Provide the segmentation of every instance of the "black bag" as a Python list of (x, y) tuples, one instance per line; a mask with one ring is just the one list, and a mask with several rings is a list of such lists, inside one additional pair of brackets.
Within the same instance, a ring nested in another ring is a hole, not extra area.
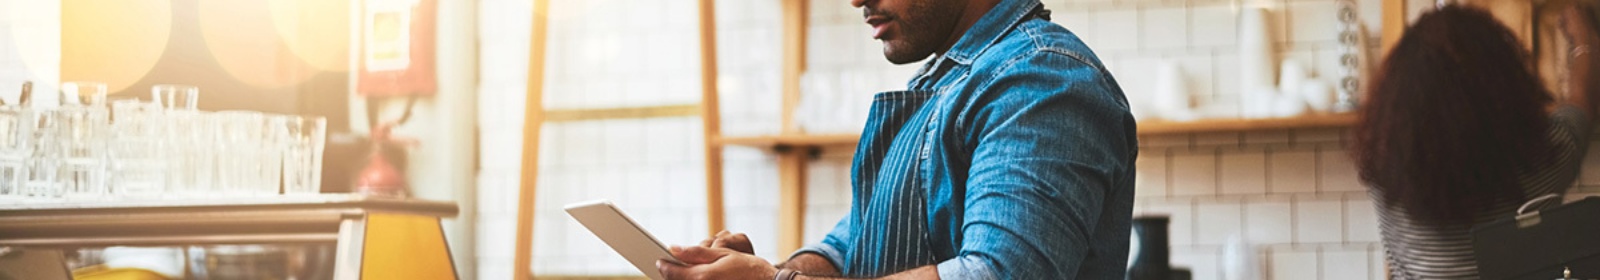
[[(1590, 197), (1572, 203), (1551, 207), (1541, 211), (1519, 212), (1518, 216), (1475, 226), (1472, 232), (1479, 273), (1482, 279), (1534, 279), (1545, 280), (1562, 278), (1564, 269), (1570, 268), (1572, 278), (1600, 278), (1600, 198)], [(1557, 197), (1552, 195), (1532, 200), (1527, 204), (1539, 203), (1544, 198)]]

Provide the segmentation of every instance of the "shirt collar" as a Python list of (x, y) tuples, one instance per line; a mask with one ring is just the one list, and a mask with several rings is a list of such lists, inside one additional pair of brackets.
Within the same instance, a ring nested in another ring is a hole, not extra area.
[(1041, 5), (1040, 0), (1004, 0), (989, 11), (967, 30), (959, 41), (943, 54), (940, 58), (948, 58), (960, 64), (970, 64), (972, 58), (981, 53), (999, 39), (1016, 24), (1029, 17), (1036, 8)]

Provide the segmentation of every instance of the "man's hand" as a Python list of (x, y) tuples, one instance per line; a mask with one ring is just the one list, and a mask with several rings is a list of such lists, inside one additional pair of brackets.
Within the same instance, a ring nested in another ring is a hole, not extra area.
[(1563, 33), (1572, 45), (1579, 46), (1588, 46), (1600, 43), (1600, 38), (1598, 38), (1593, 26), (1596, 22), (1590, 4), (1582, 2), (1575, 2), (1563, 11), (1561, 25)]
[(696, 246), (686, 247), (673, 246), (671, 249), (673, 256), (690, 265), (686, 266), (664, 261), (657, 261), (656, 265), (660, 273), (667, 279), (683, 279), (694, 280), (717, 279), (729, 279), (733, 280), (746, 279), (757, 280), (771, 279), (777, 274), (777, 269), (765, 260), (759, 257), (725, 248), (712, 248)]
[(742, 233), (734, 233), (725, 230), (718, 233), (714, 236), (705, 240), (700, 243), (700, 247), (713, 248), (722, 248), (729, 249), (746, 254), (755, 254), (750, 241), (746, 235)]
[(1592, 121), (1600, 104), (1600, 79), (1595, 79), (1592, 74), (1600, 64), (1600, 36), (1597, 36), (1595, 28), (1596, 21), (1589, 4), (1584, 2), (1575, 2), (1563, 12), (1561, 23), (1563, 34), (1572, 46), (1572, 50), (1567, 55), (1569, 59), (1566, 74), (1566, 101), (1580, 108), (1589, 115)]

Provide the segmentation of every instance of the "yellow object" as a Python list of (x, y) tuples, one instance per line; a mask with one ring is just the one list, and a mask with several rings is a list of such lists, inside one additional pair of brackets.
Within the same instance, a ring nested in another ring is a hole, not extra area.
[(456, 275), (438, 218), (429, 216), (373, 213), (367, 216), (361, 279), (378, 279), (395, 280), (418, 279), (426, 280), (447, 279), (455, 279)]
[[(63, 81), (94, 81), (106, 83), (108, 93), (122, 92), (143, 79), (156, 65), (167, 49), (173, 26), (173, 8), (170, 0), (149, 1), (13, 1), (13, 5), (32, 3), (26, 5), (45, 5), (52, 2), (59, 6), (61, 26), (59, 32), (59, 56), (54, 56), (60, 62), (52, 61), (47, 63), (59, 64), (59, 79)], [(24, 60), (53, 57), (23, 49), (20, 53)], [(40, 10), (14, 6), (13, 16)], [(18, 37), (15, 42), (28, 42), (39, 38)], [(36, 77), (50, 77), (56, 74), (46, 75), (35, 72)], [(36, 70), (39, 66), (31, 62), (29, 66)], [(34, 82), (54, 82), (53, 78)], [(21, 44), (18, 46), (30, 46), (38, 44)]]
[(144, 269), (132, 268), (124, 268), (106, 269), (102, 266), (95, 266), (76, 270), (73, 273), (73, 278), (79, 280), (167, 280), (168, 278), (158, 273)]

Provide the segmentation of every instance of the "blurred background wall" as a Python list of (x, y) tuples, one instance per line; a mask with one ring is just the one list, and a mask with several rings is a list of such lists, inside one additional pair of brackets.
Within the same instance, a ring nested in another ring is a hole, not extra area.
[[(330, 140), (324, 191), (349, 191), (355, 175), (365, 163), (369, 148), (365, 138), (373, 124), (397, 120), (410, 111), (411, 118), (393, 130), (396, 137), (416, 140), (417, 145), (398, 148), (412, 197), (456, 202), (463, 208), (459, 217), (445, 220), (446, 235), (454, 256), (475, 256), (477, 124), (478, 87), (477, 2), (470, 0), (437, 1), (437, 6), (414, 9), (437, 17), (431, 31), (435, 34), (434, 71), (426, 74), (437, 81), (437, 89), (412, 96), (371, 96), (356, 93), (360, 50), (362, 5), (380, 1), (322, 0), (158, 0), (136, 1), (98, 0), (42, 1), (7, 0), (0, 3), (0, 31), (14, 35), (0, 38), (0, 93), (15, 95), (11, 88), (26, 80), (35, 82), (40, 92), (52, 92), (57, 81), (93, 81), (107, 83), (112, 98), (147, 98), (152, 84), (186, 84), (200, 87), (199, 109), (208, 111), (243, 110), (328, 117)], [(457, 267), (475, 267), (474, 257), (456, 257)], [(474, 269), (458, 269), (464, 279), (477, 279)], [(422, 1), (385, 1), (411, 4)]]
[[(0, 0), (0, 99), (14, 100), (20, 81), (35, 81), (46, 92), (59, 81), (107, 81), (114, 96), (143, 96), (148, 87), (160, 82), (199, 85), (202, 110), (249, 110), (327, 116), (332, 132), (359, 139), (375, 121), (397, 119), (406, 109), (405, 98), (368, 98), (354, 93), (355, 14), (359, 1), (295, 0), (273, 1), (239, 0)], [(1196, 279), (1225, 279), (1222, 245), (1235, 236), (1255, 246), (1261, 273), (1268, 278), (1381, 279), (1382, 258), (1372, 206), (1344, 155), (1345, 131), (1323, 130), (1185, 134), (1141, 139), (1135, 214), (1171, 215), (1174, 262), (1194, 270)], [(530, 27), (531, 0), (439, 1), (437, 31), (438, 93), (417, 100), (411, 121), (397, 128), (397, 135), (418, 139), (420, 145), (407, 148), (407, 175), (417, 197), (460, 202), (463, 215), (447, 222), (447, 236), (463, 279), (508, 279), (512, 270)], [(705, 237), (702, 122), (693, 115), (660, 118), (575, 121), (546, 123), (542, 137), (533, 265), (536, 275), (632, 275), (633, 269), (559, 210), (564, 203), (596, 198), (612, 198), (666, 243), (689, 244)], [(1236, 95), (1236, 18), (1241, 6), (1269, 9), (1279, 57), (1296, 59), (1320, 75), (1335, 67), (1333, 0), (1046, 0), (1055, 21), (1072, 30), (1098, 52), (1132, 99), (1146, 95), (1154, 61), (1176, 61), (1203, 96), (1221, 101)], [(687, 105), (700, 102), (697, 18), (694, 0), (551, 0), (547, 66), (544, 87), (546, 110)], [(761, 135), (779, 132), (780, 0), (717, 0), (720, 90), (725, 135)], [(855, 10), (842, 0), (809, 0), (808, 75), (854, 80), (845, 98), (868, 98), (874, 91), (900, 88), (919, 66), (886, 64)], [(777, 176), (774, 153), (735, 146), (726, 150), (725, 192), (728, 229), (750, 233), (761, 256), (776, 260)], [(810, 163), (805, 240), (816, 241), (848, 210), (850, 149), (827, 149)], [(1600, 151), (1590, 153), (1578, 184), (1580, 192), (1599, 193)], [(1380, 0), (1357, 0), (1363, 23), (1376, 30)], [(1408, 0), (1413, 18), (1433, 1)]]

